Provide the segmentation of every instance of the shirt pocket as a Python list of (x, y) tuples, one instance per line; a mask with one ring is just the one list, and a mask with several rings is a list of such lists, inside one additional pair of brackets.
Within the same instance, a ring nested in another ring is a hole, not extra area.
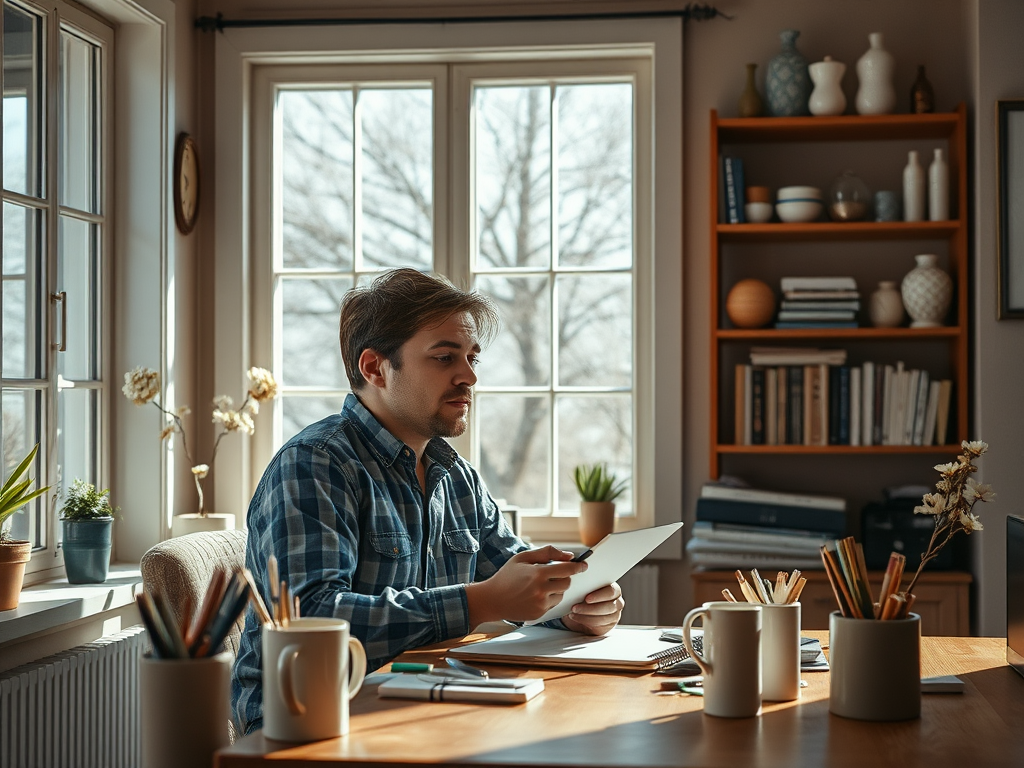
[(444, 581), (448, 584), (470, 583), (475, 580), (477, 554), (480, 548), (478, 530), (457, 529), (443, 533), (442, 538), (444, 546), (444, 567), (447, 577)]
[(375, 555), (372, 569), (362, 568), (364, 579), (374, 584), (373, 595), (386, 585), (401, 590), (416, 584), (413, 571), (417, 559), (413, 557), (412, 544), (409, 534), (398, 532), (383, 532), (370, 534), (370, 544)]

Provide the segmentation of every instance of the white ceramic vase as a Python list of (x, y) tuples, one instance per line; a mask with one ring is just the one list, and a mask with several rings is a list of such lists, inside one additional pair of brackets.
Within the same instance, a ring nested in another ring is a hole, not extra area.
[(903, 176), (903, 205), (905, 221), (923, 221), (925, 214), (925, 203), (926, 191), (924, 170), (919, 161), (917, 150), (908, 151), (908, 162), (904, 169)]
[(935, 148), (934, 157), (929, 167), (929, 192), (928, 196), (929, 220), (934, 221), (941, 221), (949, 219), (949, 170), (941, 148)]
[(809, 65), (810, 78), (814, 84), (814, 88), (809, 99), (809, 109), (812, 114), (818, 116), (841, 115), (846, 108), (846, 97), (840, 84), (846, 68), (844, 63), (832, 60), (831, 56), (825, 56), (823, 61)]
[(203, 516), (193, 513), (177, 515), (172, 518), (172, 538), (198, 532), (230, 530), (235, 529), (235, 515), (226, 513), (208, 513)]
[(904, 306), (912, 320), (911, 327), (940, 327), (949, 309), (952, 297), (952, 280), (946, 272), (937, 266), (937, 256), (933, 254), (920, 254), (914, 257), (918, 265), (903, 278), (901, 289)]
[(896, 95), (893, 83), (893, 76), (895, 65), (894, 57), (883, 46), (883, 34), (872, 32), (869, 36), (870, 47), (857, 62), (856, 69), (859, 80), (859, 85), (855, 100), (856, 111), (860, 114), (868, 115), (887, 114), (892, 112), (896, 104)]
[(875, 327), (897, 327), (902, 324), (904, 316), (904, 308), (902, 296), (895, 286), (895, 281), (881, 281), (878, 288), (870, 295), (868, 310), (870, 320)]

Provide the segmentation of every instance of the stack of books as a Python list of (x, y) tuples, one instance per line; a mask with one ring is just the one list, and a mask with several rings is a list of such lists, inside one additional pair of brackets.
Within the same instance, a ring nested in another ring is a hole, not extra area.
[(775, 328), (857, 328), (856, 314), (860, 309), (859, 293), (854, 277), (782, 277), (781, 281), (782, 298)]
[(790, 570), (795, 568), (803, 570), (822, 569), (820, 546), (845, 534), (846, 524), (846, 500), (840, 497), (770, 491), (717, 483), (708, 483), (703, 486), (697, 505), (693, 534), (686, 546), (691, 563), (695, 566), (708, 568)]
[(885, 364), (868, 361), (858, 365), (846, 365), (846, 350), (809, 348), (753, 347), (749, 364), (736, 364), (734, 378), (734, 441), (736, 445), (941, 445), (947, 442), (952, 399), (952, 381), (931, 375), (925, 370), (907, 369), (903, 362)]

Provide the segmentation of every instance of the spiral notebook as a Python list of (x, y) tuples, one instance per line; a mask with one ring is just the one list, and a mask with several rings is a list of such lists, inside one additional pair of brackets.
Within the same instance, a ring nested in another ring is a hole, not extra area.
[[(617, 626), (604, 636), (596, 637), (535, 625), (521, 628), (497, 637), (450, 650), (448, 654), (474, 662), (514, 665), (644, 671), (653, 671), (674, 665), (690, 656), (682, 643), (670, 643), (662, 639), (662, 629), (632, 626)], [(700, 631), (694, 630), (695, 640)]]

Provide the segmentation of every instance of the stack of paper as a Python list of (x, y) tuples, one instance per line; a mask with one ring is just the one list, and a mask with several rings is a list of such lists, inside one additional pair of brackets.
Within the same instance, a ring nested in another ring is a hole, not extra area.
[(544, 680), (540, 678), (496, 678), (471, 680), (459, 677), (446, 677), (442, 675), (425, 675), (399, 674), (378, 686), (378, 695), (383, 698), (393, 697), (414, 699), (426, 701), (466, 701), (516, 704), (528, 701), (544, 690)]

